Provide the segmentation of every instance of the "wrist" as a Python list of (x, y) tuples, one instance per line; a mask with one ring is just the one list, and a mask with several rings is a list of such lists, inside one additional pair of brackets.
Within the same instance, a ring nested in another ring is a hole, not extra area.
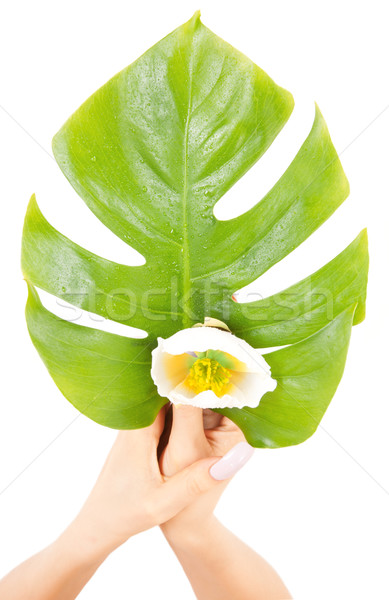
[(167, 541), (172, 548), (176, 548), (192, 550), (199, 549), (208, 543), (210, 538), (218, 528), (220, 524), (214, 515), (212, 514), (205, 519), (198, 520), (187, 523), (183, 523), (178, 519), (175, 518), (161, 525), (160, 527)]
[(60, 555), (62, 560), (66, 560), (75, 568), (79, 567), (83, 569), (92, 568), (97, 568), (119, 544), (115, 545), (114, 543), (109, 541), (100, 533), (98, 528), (91, 526), (79, 515), (67, 528), (54, 543), (55, 551)]

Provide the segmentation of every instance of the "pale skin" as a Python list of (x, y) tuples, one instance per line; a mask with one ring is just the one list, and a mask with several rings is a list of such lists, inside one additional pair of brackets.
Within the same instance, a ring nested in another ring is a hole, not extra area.
[(217, 481), (210, 475), (210, 468), (229, 450), (244, 439), (242, 433), (231, 421), (212, 412), (190, 407), (173, 407), (171, 432), (166, 446), (167, 428), (165, 421), (166, 410), (162, 409), (155, 422), (148, 428), (120, 432), (97, 481), (79, 514), (58, 539), (49, 546), (14, 569), (0, 581), (0, 597), (9, 600), (71, 600), (75, 598), (105, 559), (119, 546), (140, 532), (159, 525), (185, 571), (198, 600), (286, 600), (291, 598), (281, 579), (268, 563), (225, 528), (213, 515), (218, 500), (229, 480)]

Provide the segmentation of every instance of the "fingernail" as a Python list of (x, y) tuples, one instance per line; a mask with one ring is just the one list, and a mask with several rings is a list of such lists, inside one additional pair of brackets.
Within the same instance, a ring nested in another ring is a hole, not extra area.
[(236, 445), (224, 456), (209, 469), (210, 474), (214, 479), (219, 481), (227, 479), (231, 477), (245, 465), (253, 454), (255, 449), (245, 442), (241, 442)]

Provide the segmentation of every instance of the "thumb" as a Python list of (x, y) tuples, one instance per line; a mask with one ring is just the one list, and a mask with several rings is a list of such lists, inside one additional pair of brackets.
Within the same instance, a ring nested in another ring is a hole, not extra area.
[(234, 446), (223, 458), (216, 458), (214, 457), (202, 459), (187, 467), (172, 477), (159, 489), (156, 500), (158, 504), (158, 512), (160, 524), (170, 519), (200, 496), (211, 489), (217, 487), (221, 482), (230, 478), (241, 468), (242, 468), (253, 454), (254, 450), (247, 442), (241, 442)]
[(206, 443), (203, 421), (203, 409), (188, 405), (173, 405), (172, 412), (173, 416), (172, 431), (169, 439), (169, 443), (173, 443), (179, 448), (183, 449), (194, 448), (197, 450), (201, 445)]

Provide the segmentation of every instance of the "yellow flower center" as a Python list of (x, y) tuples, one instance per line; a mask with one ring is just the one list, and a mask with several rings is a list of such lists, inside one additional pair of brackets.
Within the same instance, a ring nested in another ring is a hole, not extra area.
[(211, 390), (218, 396), (220, 397), (228, 384), (231, 377), (231, 371), (220, 364), (217, 360), (205, 357), (199, 359), (194, 362), (189, 371), (189, 374), (186, 379), (186, 382), (189, 387), (197, 393), (204, 391)]

